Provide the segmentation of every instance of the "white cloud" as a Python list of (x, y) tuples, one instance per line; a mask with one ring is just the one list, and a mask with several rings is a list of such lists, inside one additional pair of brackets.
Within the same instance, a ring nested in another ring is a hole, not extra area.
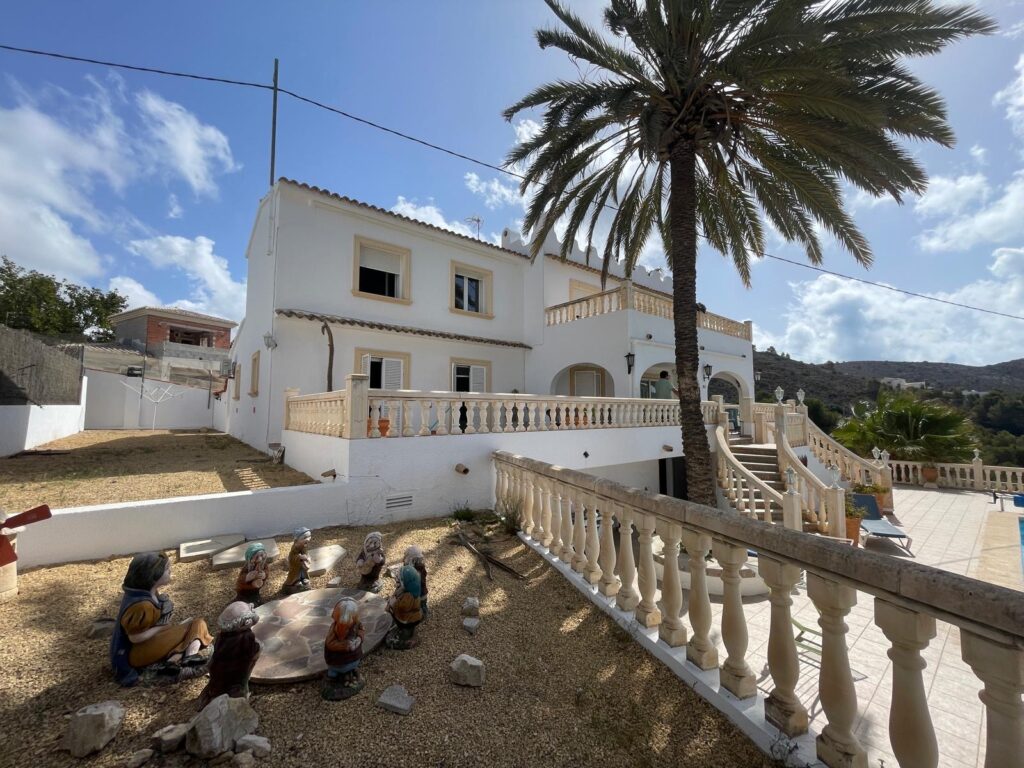
[(1024, 21), (1019, 21), (1014, 24), (1004, 32), (1004, 36), (1014, 39), (1024, 37)]
[(1024, 140), (1024, 54), (1022, 54), (1017, 61), (1015, 68), (1017, 75), (1013, 81), (995, 95), (993, 102), (997, 106), (1004, 105), (1006, 110), (1006, 119), (1010, 122), (1012, 130), (1020, 139)]
[(246, 283), (233, 280), (226, 259), (214, 253), (214, 241), (202, 236), (191, 239), (179, 236), (164, 235), (147, 239), (131, 241), (127, 247), (132, 253), (144, 257), (155, 267), (161, 269), (173, 268), (181, 271), (187, 276), (192, 287), (192, 297), (173, 302), (174, 306), (212, 314), (232, 319), (240, 319), (245, 312)]
[[(879, 359), (946, 361), (973, 365), (988, 364), (1024, 356), (1024, 335), (1021, 321), (950, 306), (823, 274), (814, 280), (791, 284), (793, 299), (785, 314), (786, 327), (778, 336), (756, 327), (755, 341), (760, 349), (770, 345), (805, 361)], [(932, 294), (937, 298), (1019, 315), (1024, 302), (1024, 248), (1002, 248), (995, 251), (986, 276), (952, 291)]]
[(515, 132), (517, 143), (523, 143), (537, 136), (541, 132), (542, 127), (537, 121), (530, 119), (522, 119), (514, 124), (513, 128)]
[(983, 173), (967, 174), (956, 178), (937, 176), (929, 180), (928, 188), (915, 204), (915, 211), (925, 217), (932, 217), (958, 215), (979, 203), (984, 203), (990, 193), (989, 181)]
[(970, 148), (969, 152), (972, 158), (980, 165), (987, 165), (987, 149), (979, 145), (974, 145)]
[(170, 193), (168, 200), (168, 208), (167, 217), (171, 219), (179, 219), (183, 216), (184, 211), (177, 197), (174, 193)]
[(477, 174), (473, 172), (467, 172), (464, 177), (465, 186), (473, 193), (483, 198), (485, 205), (492, 210), (508, 205), (521, 206), (525, 204), (525, 200), (521, 197), (517, 186), (513, 184), (508, 184), (496, 178), (485, 181)]
[(216, 127), (205, 124), (181, 105), (167, 100), (147, 89), (136, 95), (136, 101), (151, 142), (147, 149), (150, 157), (157, 166), (174, 174), (186, 181), (197, 195), (214, 195), (218, 192), (215, 177), (218, 173), (235, 171), (240, 167), (234, 161), (227, 137)]
[(400, 195), (395, 205), (391, 207), (392, 212), (463, 235), (476, 238), (476, 228), (459, 221), (450, 221), (446, 220), (440, 208), (431, 203), (421, 205)]
[(959, 215), (944, 221), (934, 228), (921, 234), (920, 243), (925, 250), (936, 251), (965, 251), (976, 245), (988, 243), (1003, 244), (1024, 237), (1024, 171), (1018, 171), (999, 191), (999, 195), (979, 209), (962, 211)]
[(126, 310), (147, 306), (162, 306), (163, 302), (153, 293), (132, 277), (121, 275), (111, 278), (108, 284), (108, 290), (116, 291), (128, 300)]

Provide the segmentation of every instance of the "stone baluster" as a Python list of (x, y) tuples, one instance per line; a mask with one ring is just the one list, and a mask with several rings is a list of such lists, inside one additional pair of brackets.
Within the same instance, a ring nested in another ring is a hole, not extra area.
[(988, 639), (961, 629), (961, 656), (985, 686), (979, 695), (986, 708), (986, 745), (985, 768), (1024, 768), (1024, 704), (1021, 697), (1024, 692), (1024, 650)]
[(545, 479), (537, 481), (537, 491), (539, 495), (538, 502), (540, 513), (540, 517), (543, 530), (543, 535), (536, 540), (545, 547), (549, 549), (553, 537), (552, 532), (552, 508), (551, 501), (550, 482)]
[(628, 507), (618, 506), (616, 512), (619, 522), (619, 546), (617, 562), (617, 574), (621, 585), (616, 595), (616, 605), (620, 610), (628, 612), (635, 610), (640, 599), (635, 587), (636, 571), (634, 559), (632, 533), (632, 512)]
[(496, 463), (495, 482), (495, 499), (494, 506), (496, 514), (503, 515), (505, 511), (504, 499), (505, 499), (504, 493), (506, 473), (505, 465), (500, 463)]
[(711, 548), (710, 535), (683, 528), (682, 538), (689, 560), (691, 583), (689, 595), (689, 608), (690, 622), (693, 634), (687, 645), (687, 659), (703, 670), (713, 669), (718, 666), (718, 654), (717, 649), (710, 639), (710, 631), (712, 623), (712, 610), (707, 588), (706, 573), (706, 557)]
[(892, 662), (893, 685), (889, 716), (890, 743), (901, 768), (934, 768), (938, 763), (938, 746), (928, 706), (926, 690), (922, 674), (927, 665), (920, 654), (936, 635), (936, 625), (933, 617), (875, 598), (874, 603), (875, 621), (892, 645), (888, 655)]
[(549, 481), (545, 489), (546, 520), (547, 524), (546, 531), (549, 540), (545, 544), (552, 556), (557, 556), (561, 549), (561, 535), (562, 519), (561, 500), (558, 483)]
[(430, 401), (425, 399), (419, 400), (420, 427), (418, 431), (418, 435), (423, 436), (429, 436), (430, 434), (429, 424), (430, 418)]
[(641, 600), (635, 611), (636, 620), (642, 625), (649, 628), (659, 625), (661, 621), (661, 613), (656, 604), (657, 583), (652, 544), (652, 539), (655, 529), (655, 518), (649, 515), (637, 513), (635, 519), (638, 533), (639, 547), (638, 581)]
[(550, 403), (547, 401), (542, 401), (539, 403), (538, 414), (538, 430), (546, 431), (554, 427), (549, 427), (548, 421), (550, 410)]
[(560, 484), (561, 516), (561, 545), (558, 555), (563, 562), (571, 564), (573, 557), (573, 549), (572, 540), (573, 536), (572, 501), (572, 491), (566, 486)]
[(603, 501), (600, 517), (600, 565), (602, 573), (598, 589), (601, 594), (608, 597), (616, 595), (620, 588), (620, 581), (616, 576), (616, 555), (614, 543), (614, 521), (613, 516), (614, 504), (609, 501)]
[(448, 419), (451, 408), (451, 401), (447, 400), (439, 399), (434, 401), (435, 405), (435, 418), (437, 423), (436, 432), (437, 435), (449, 435)]
[(598, 517), (597, 500), (594, 495), (587, 495), (586, 500), (587, 505), (586, 524), (586, 553), (587, 563), (583, 572), (589, 584), (599, 583), (603, 574), (603, 570), (600, 564), (601, 547), (598, 528)]
[(548, 528), (550, 524), (550, 508), (546, 509), (547, 514), (545, 517), (545, 493), (543, 487), (543, 483), (538, 476), (534, 476), (534, 489), (533, 493), (535, 497), (534, 504), (534, 529), (532, 534), (532, 538), (539, 543), (546, 546), (545, 541), (551, 540)]
[(514, 432), (527, 432), (525, 407), (526, 403), (523, 401), (515, 401), (514, 405), (516, 409), (516, 422)]
[(479, 401), (475, 400), (466, 400), (464, 403), (466, 410), (466, 421), (465, 434), (475, 434), (477, 431), (476, 424), (479, 417)]
[(756, 694), (756, 679), (745, 658), (748, 645), (748, 635), (740, 588), (740, 570), (747, 560), (747, 548), (716, 540), (713, 544), (714, 555), (722, 568), (722, 579), (724, 587), (721, 627), (723, 642), (727, 651), (727, 657), (720, 671), (720, 684), (740, 699), (751, 697)]
[(487, 399), (480, 402), (480, 409), (478, 433), (484, 434), (492, 432), (491, 428), (493, 416), (493, 403)]
[(370, 438), (378, 438), (382, 436), (379, 429), (379, 423), (381, 411), (380, 401), (374, 399), (370, 401), (370, 415), (371, 425)]
[(795, 692), (799, 677), (799, 660), (791, 622), (792, 590), (802, 575), (800, 568), (761, 554), (758, 561), (758, 571), (770, 590), (771, 616), (767, 657), (774, 688), (765, 701), (765, 716), (768, 721), (788, 736), (795, 736), (807, 732), (809, 719), (807, 710), (801, 703)]
[(867, 768), (867, 755), (852, 731), (857, 714), (857, 701), (851, 673), (846, 642), (847, 626), (844, 619), (856, 602), (856, 590), (813, 573), (807, 573), (808, 594), (820, 614), (818, 622), (822, 630), (822, 646), (819, 682), (819, 695), (822, 707), (828, 721), (816, 739), (816, 756), (830, 768)]
[(586, 501), (583, 495), (577, 490), (573, 490), (573, 555), (570, 565), (573, 570), (581, 573), (585, 571), (587, 560), (585, 551), (586, 547), (585, 509)]
[(520, 497), (520, 506), (522, 517), (521, 523), (523, 532), (528, 536), (537, 540), (538, 537), (533, 535), (536, 529), (541, 534), (539, 522), (534, 520), (534, 504), (535, 500), (534, 487), (532, 481), (532, 474), (524, 471), (520, 473), (521, 480)]
[(683, 529), (677, 524), (660, 519), (655, 526), (664, 543), (663, 554), (662, 600), (663, 616), (659, 629), (659, 638), (671, 647), (678, 647), (687, 644), (687, 631), (682, 617), (685, 613), (678, 565), (680, 544)]

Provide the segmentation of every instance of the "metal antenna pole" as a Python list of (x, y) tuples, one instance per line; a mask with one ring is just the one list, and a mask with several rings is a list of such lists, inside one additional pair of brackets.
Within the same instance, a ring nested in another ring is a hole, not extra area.
[(278, 81), (279, 61), (276, 57), (274, 60), (273, 85), (272, 120), (272, 126), (270, 156), (270, 187), (274, 187), (275, 179), (276, 145), (277, 122), (278, 102)]

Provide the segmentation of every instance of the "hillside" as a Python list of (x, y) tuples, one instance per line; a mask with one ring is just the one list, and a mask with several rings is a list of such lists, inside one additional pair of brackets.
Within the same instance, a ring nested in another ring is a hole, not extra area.
[(776, 386), (783, 386), (787, 399), (795, 397), (796, 390), (802, 388), (808, 398), (816, 398), (847, 413), (851, 403), (864, 399), (875, 399), (879, 379), (887, 377), (903, 378), (909, 381), (926, 381), (929, 387), (953, 391), (972, 390), (985, 391), (1000, 390), (1008, 394), (1024, 394), (1024, 358), (986, 366), (972, 366), (944, 363), (872, 361), (854, 361), (838, 363), (809, 364), (771, 352), (754, 351), (754, 369), (761, 374), (757, 387), (757, 399), (763, 401), (774, 400), (772, 393)]
[(797, 390), (803, 389), (807, 398), (814, 398), (848, 413), (850, 404), (863, 399), (874, 399), (878, 389), (878, 382), (869, 378), (840, 371), (838, 365), (828, 364), (809, 364), (770, 352), (754, 351), (754, 368), (760, 375), (760, 380), (757, 384), (757, 401), (774, 401), (773, 392), (777, 386), (782, 386), (786, 399), (795, 398)]
[(912, 381), (926, 381), (929, 387), (946, 390), (972, 390), (985, 391), (1000, 390), (1007, 393), (1024, 393), (1024, 358), (986, 366), (971, 366), (947, 363), (915, 362), (861, 361), (836, 363), (835, 367), (843, 373), (856, 377), (878, 379), (885, 377), (897, 377)]

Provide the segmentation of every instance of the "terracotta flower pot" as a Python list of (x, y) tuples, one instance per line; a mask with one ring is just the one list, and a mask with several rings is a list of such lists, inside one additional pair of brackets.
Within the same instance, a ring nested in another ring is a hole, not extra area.
[(936, 483), (939, 475), (938, 468), (933, 466), (923, 466), (921, 469), (921, 476), (925, 483)]
[(846, 531), (846, 538), (851, 539), (854, 547), (858, 547), (860, 540), (860, 534), (861, 518), (845, 517)]
[[(386, 437), (389, 431), (390, 419), (378, 419), (378, 428), (381, 437)], [(373, 430), (372, 421), (367, 421), (367, 437), (371, 436)]]

